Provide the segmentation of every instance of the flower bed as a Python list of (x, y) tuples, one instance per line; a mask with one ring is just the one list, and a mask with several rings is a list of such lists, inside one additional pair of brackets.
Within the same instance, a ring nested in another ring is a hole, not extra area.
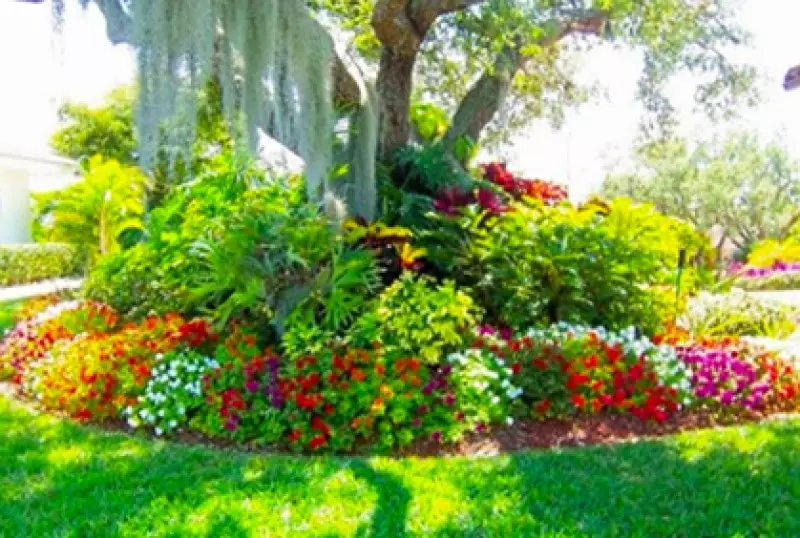
[(366, 348), (342, 343), (320, 347), (321, 351), (290, 358), (260, 345), (257, 332), (231, 325), (222, 341), (204, 320), (187, 320), (175, 314), (148, 317), (139, 323), (119, 326), (115, 314), (107, 307), (94, 303), (37, 304), (31, 318), (21, 321), (3, 343), (0, 366), (23, 393), (45, 407), (84, 420), (101, 421), (124, 418), (131, 428), (146, 428), (158, 435), (195, 431), (213, 439), (307, 451), (404, 450), (413, 445), (455, 443), (499, 425), (506, 429), (521, 421), (582, 420), (586, 417), (616, 415), (647, 423), (668, 424), (683, 410), (727, 417), (796, 409), (800, 399), (800, 379), (792, 366), (774, 354), (733, 339), (691, 341), (687, 333), (675, 332), (652, 341), (629, 330), (616, 332), (565, 323), (517, 334), (484, 326), (453, 341), (462, 346), (439, 361), (412, 348), (376, 342)]
[(800, 263), (775, 262), (771, 267), (761, 267), (737, 265), (732, 265), (728, 270), (729, 274), (735, 275), (736, 285), (744, 289), (755, 291), (772, 291), (800, 289)]

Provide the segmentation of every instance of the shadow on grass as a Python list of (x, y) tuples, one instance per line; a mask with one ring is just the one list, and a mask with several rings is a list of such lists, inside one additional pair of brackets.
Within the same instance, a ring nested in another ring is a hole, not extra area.
[(214, 536), (361, 536), (365, 537), (440, 536), (800, 536), (800, 422), (686, 435), (675, 441), (526, 454), (487, 459), (385, 460), (256, 456), (173, 445), (106, 434), (51, 419), (35, 418), (0, 400), (0, 536)]

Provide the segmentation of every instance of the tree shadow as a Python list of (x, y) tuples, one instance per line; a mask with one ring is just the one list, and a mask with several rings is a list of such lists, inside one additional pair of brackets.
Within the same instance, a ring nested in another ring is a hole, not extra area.
[(352, 459), (348, 465), (355, 477), (368, 483), (379, 496), (369, 525), (360, 527), (355, 536), (366, 538), (393, 537), (401, 538), (406, 536), (406, 520), (411, 497), (410, 492), (394, 474), (383, 471), (379, 471), (362, 459)]
[(755, 429), (731, 428), (723, 434), (708, 432), (665, 441), (521, 454), (481, 459), (458, 458), (377, 460), (253, 455), (130, 438), (6, 408), (0, 399), (0, 536), (215, 536), (357, 536), (367, 538), (421, 536), (459, 537), (572, 536), (800, 536), (800, 422), (765, 424)]

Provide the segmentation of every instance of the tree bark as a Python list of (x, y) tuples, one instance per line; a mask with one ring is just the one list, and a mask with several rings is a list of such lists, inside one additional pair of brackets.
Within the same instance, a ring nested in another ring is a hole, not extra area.
[(414, 65), (416, 60), (416, 52), (411, 55), (399, 54), (385, 47), (381, 53), (379, 74), (376, 83), (376, 91), (379, 97), (380, 107), (380, 136), (378, 152), (380, 159), (387, 160), (391, 158), (397, 149), (409, 142), (411, 130), (410, 107)]

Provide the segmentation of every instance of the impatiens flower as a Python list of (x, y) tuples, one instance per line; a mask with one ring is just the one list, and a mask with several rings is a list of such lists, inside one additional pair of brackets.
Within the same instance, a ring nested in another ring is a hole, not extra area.
[(328, 442), (324, 435), (319, 435), (312, 438), (309, 442), (309, 448), (315, 450), (323, 446)]

